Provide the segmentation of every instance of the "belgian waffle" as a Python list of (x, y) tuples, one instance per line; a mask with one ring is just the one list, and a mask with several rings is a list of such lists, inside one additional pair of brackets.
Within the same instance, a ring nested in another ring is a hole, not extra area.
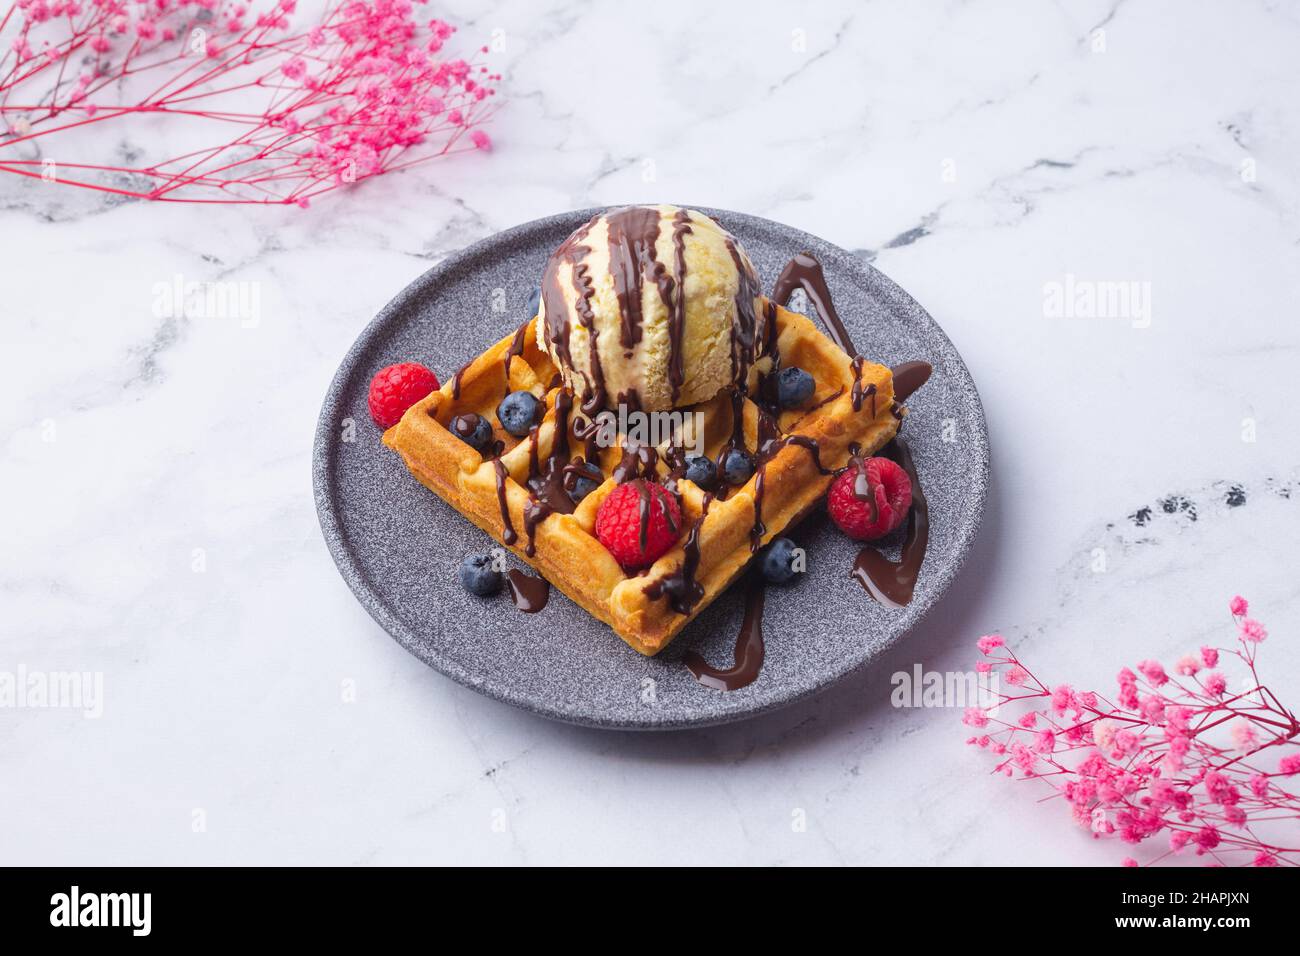
[[(573, 393), (562, 384), (558, 368), (536, 342), (536, 322), (530, 321), (471, 361), (440, 389), (416, 404), (383, 437), (402, 457), (414, 476), (644, 655), (655, 655), (739, 576), (756, 550), (820, 504), (834, 473), (856, 455), (872, 455), (895, 435), (905, 411), (895, 400), (891, 369), (848, 356), (807, 318), (768, 301), (764, 304), (776, 335), (767, 353), (813, 374), (816, 391), (803, 407), (778, 412), (760, 398), (769, 384), (763, 367), (755, 366), (744, 388), (728, 388), (711, 400), (685, 410), (702, 412), (704, 453), (717, 461), (726, 449), (742, 445), (754, 456), (758, 469), (745, 485), (709, 493), (685, 478), (682, 452), (672, 445), (596, 447), (590, 418), (584, 416)], [(602, 501), (622, 481), (637, 477), (656, 478), (679, 497), (683, 526), (677, 545), (649, 568), (638, 573), (625, 572), (595, 536), (596, 515)], [(495, 407), (512, 390), (528, 390), (544, 401), (545, 415), (525, 438), (513, 438), (496, 422)], [(452, 434), (452, 418), (474, 412), (493, 425), (494, 445), (483, 455)], [(600, 486), (575, 505), (555, 488), (598, 463)]]

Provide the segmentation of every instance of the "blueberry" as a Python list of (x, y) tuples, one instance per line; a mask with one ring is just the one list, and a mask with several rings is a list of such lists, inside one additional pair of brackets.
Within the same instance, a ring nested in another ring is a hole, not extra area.
[(745, 450), (737, 448), (727, 452), (721, 464), (723, 476), (729, 484), (739, 486), (747, 482), (754, 472), (755, 468), (752, 457)]
[(493, 433), (490, 423), (484, 418), (472, 412), (452, 417), (450, 424), (450, 429), (452, 433), (475, 449), (481, 452), (485, 451), (491, 443)]
[(538, 287), (533, 290), (529, 298), (527, 308), (527, 316), (534, 319), (538, 314), (540, 310), (541, 289)]
[(595, 466), (587, 466), (583, 470), (574, 472), (574, 477), (568, 490), (570, 497), (575, 504), (580, 502), (603, 483), (603, 477)]
[(715, 487), (717, 479), (717, 468), (715, 464), (710, 458), (703, 456), (693, 456), (688, 459), (684, 477), (706, 491), (710, 491)]
[(521, 390), (509, 393), (497, 407), (497, 416), (503, 428), (513, 436), (520, 437), (527, 435), (531, 427), (536, 423), (539, 403), (535, 396), (530, 392)]
[(460, 569), (461, 584), (471, 593), (481, 596), (489, 596), (498, 592), (501, 586), (501, 574), (493, 567), (493, 556), (489, 554), (472, 554), (463, 559)]
[(795, 560), (797, 548), (794, 542), (787, 538), (776, 538), (770, 543), (761, 559), (761, 568), (764, 578), (769, 582), (777, 584), (787, 584), (796, 576)]
[(801, 368), (794, 366), (790, 366), (782, 369), (777, 376), (777, 383), (778, 403), (783, 408), (794, 408), (806, 402), (813, 395), (815, 388), (815, 382), (811, 374)]

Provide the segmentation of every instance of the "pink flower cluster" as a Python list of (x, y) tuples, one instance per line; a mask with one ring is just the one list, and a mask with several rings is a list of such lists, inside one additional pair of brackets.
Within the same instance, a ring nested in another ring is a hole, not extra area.
[[(146, 198), (173, 201), (273, 202), (306, 204), (315, 195), (384, 172), (413, 165), (459, 149), (488, 149), (491, 142), (481, 126), (491, 113), (497, 75), (475, 61), (487, 48), (467, 59), (443, 53), (456, 29), (443, 20), (416, 17), (416, 0), (336, 0), (319, 23), (301, 34), (289, 30), (297, 0), (276, 0), (260, 13), (241, 0), (16, 0), (0, 21), (0, 32), (8, 41), (0, 50), (0, 170)], [(62, 141), (84, 127), (147, 115), (171, 117), (173, 122), (209, 122), (211, 146), (135, 168), (68, 162), (51, 177), (49, 159), (85, 151)]]
[[(980, 674), (997, 674), (1018, 691), (999, 695), (994, 707), (968, 708), (962, 722), (980, 732), (967, 741), (997, 757), (996, 773), (1044, 782), (1070, 805), (1074, 819), (1098, 837), (1113, 835), (1132, 845), (1161, 839), (1165, 841), (1150, 863), (1184, 851), (1202, 855), (1215, 864), (1300, 865), (1300, 797), (1286, 789), (1282, 780), (1300, 774), (1300, 754), (1286, 749), (1300, 746), (1300, 723), (1261, 682), (1256, 671), (1256, 652), (1268, 631), (1249, 616), (1246, 599), (1235, 596), (1229, 606), (1237, 628), (1236, 648), (1205, 647), (1178, 660), (1171, 675), (1158, 661), (1146, 660), (1119, 671), (1115, 700), (1062, 683), (1052, 687), (1040, 681), (1007, 648), (1001, 635), (981, 636), (976, 645), (986, 659), (976, 665)], [(1241, 661), (1247, 674), (1240, 693), (1231, 693), (1219, 662), (1226, 657)], [(1021, 712), (1011, 720), (1004, 716), (1004, 708), (1014, 703)]]

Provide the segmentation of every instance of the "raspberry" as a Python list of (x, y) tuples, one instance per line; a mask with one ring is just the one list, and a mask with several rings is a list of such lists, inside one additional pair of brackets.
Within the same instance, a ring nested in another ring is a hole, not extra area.
[(859, 462), (855, 462), (835, 479), (829, 490), (827, 506), (831, 518), (846, 535), (857, 540), (869, 540), (885, 536), (903, 523), (911, 506), (912, 494), (910, 478), (898, 464), (887, 458), (875, 457)]
[(596, 533), (601, 542), (625, 569), (631, 570), (647, 567), (669, 550), (677, 540), (681, 526), (680, 508), (675, 498), (660, 484), (642, 479), (638, 479), (618, 486), (602, 502), (596, 517)]
[(369, 388), (368, 402), (371, 417), (381, 429), (386, 429), (396, 424), (410, 407), (439, 388), (439, 383), (435, 375), (420, 363), (409, 362), (389, 366), (379, 371), (373, 378)]

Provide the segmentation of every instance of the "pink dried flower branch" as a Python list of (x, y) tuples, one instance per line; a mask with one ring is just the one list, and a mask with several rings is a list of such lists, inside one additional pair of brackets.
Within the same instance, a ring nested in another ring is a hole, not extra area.
[[(982, 673), (999, 672), (1018, 692), (998, 695), (993, 707), (968, 708), (962, 722), (981, 732), (967, 741), (999, 758), (994, 772), (1040, 781), (1070, 805), (1074, 818), (1098, 837), (1114, 835), (1133, 845), (1161, 836), (1166, 846), (1149, 862), (1157, 863), (1188, 848), (1215, 864), (1300, 865), (1300, 797), (1285, 788), (1283, 780), (1300, 774), (1300, 754), (1285, 749), (1300, 746), (1300, 724), (1258, 677), (1255, 657), (1268, 631), (1251, 617), (1246, 599), (1235, 596), (1229, 606), (1238, 631), (1236, 648), (1202, 647), (1197, 654), (1182, 657), (1169, 674), (1158, 661), (1147, 660), (1119, 672), (1116, 700), (1061, 684), (1052, 687), (1035, 676), (1006, 646), (1000, 634), (981, 637), (976, 646), (987, 659), (979, 664)], [(1229, 696), (1226, 676), (1217, 668), (1222, 657), (1237, 658), (1248, 675), (1243, 692)], [(1007, 704), (1023, 711), (1012, 720), (1002, 716)], [(1131, 857), (1123, 865), (1138, 865)]]
[[(288, 25), (297, 0), (278, 0), (262, 14), (235, 0), (15, 0), (0, 25), (0, 159), (0, 170), (131, 196), (165, 201), (287, 203), (306, 205), (314, 195), (388, 171), (409, 167), (460, 149), (487, 149), (491, 142), (480, 126), (492, 112), (498, 76), (476, 61), (486, 46), (469, 59), (442, 54), (456, 29), (441, 19), (417, 20), (414, 6), (426, 0), (340, 0), (328, 8), (321, 23), (304, 32), (292, 33)], [(199, 148), (139, 167), (66, 161), (84, 147), (67, 139), (74, 133), (156, 114), (175, 126), (182, 121), (204, 123)]]

